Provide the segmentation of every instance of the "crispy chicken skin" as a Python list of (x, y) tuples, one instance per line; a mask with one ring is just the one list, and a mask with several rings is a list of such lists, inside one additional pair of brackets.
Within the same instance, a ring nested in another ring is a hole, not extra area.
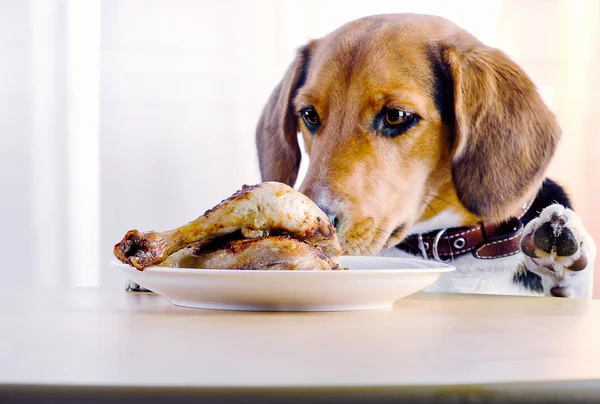
[(340, 267), (327, 257), (322, 250), (307, 243), (283, 236), (275, 236), (262, 238), (230, 241), (211, 248), (204, 246), (191, 245), (172, 254), (158, 266), (182, 268), (238, 269), (247, 270), (327, 270), (336, 269)]
[(343, 252), (334, 228), (323, 211), (309, 198), (285, 184), (277, 182), (265, 182), (257, 185), (245, 186), (194, 221), (172, 230), (161, 232), (150, 232), (142, 233), (137, 230), (130, 230), (120, 242), (114, 246), (114, 256), (122, 262), (131, 265), (140, 270), (148, 266), (157, 265), (164, 261), (173, 253), (192, 244), (198, 249), (216, 239), (240, 232), (239, 238), (250, 239), (279, 235), (285, 235), (320, 248), (326, 256), (336, 264), (338, 258)]

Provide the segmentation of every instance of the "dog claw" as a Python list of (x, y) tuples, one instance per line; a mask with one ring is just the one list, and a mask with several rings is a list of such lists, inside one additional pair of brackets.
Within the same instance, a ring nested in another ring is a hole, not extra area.
[(563, 226), (568, 222), (568, 218), (564, 215), (560, 215), (558, 220), (560, 225)]

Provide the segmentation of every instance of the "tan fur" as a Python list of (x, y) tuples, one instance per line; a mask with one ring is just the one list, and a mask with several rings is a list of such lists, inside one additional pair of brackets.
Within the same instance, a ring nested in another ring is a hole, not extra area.
[[(345, 249), (352, 254), (374, 254), (401, 241), (413, 225), (431, 218), (444, 211), (451, 211), (462, 218), (462, 224), (467, 225), (482, 219), (501, 220), (507, 217), (537, 190), (561, 134), (554, 118), (545, 106), (528, 77), (503, 54), (482, 44), (468, 33), (439, 17), (400, 14), (368, 17), (347, 24), (325, 37), (312, 42), (302, 49), (266, 105), (257, 129), (257, 144), (263, 181), (274, 180), (294, 185), (300, 161), (296, 132), (301, 131), (310, 159), (309, 168), (300, 190), (319, 203), (323, 201), (340, 219), (339, 237)], [(383, 108), (392, 106), (414, 111), (423, 119), (397, 138), (387, 138), (376, 132), (371, 125), (373, 119)], [(298, 115), (300, 109), (314, 106), (323, 123), (315, 135), (309, 132)]]

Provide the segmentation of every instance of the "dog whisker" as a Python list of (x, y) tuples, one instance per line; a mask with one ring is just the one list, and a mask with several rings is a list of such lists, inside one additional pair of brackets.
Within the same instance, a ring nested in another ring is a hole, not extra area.
[(425, 202), (427, 208), (431, 210), (436, 215), (440, 213), (435, 209), (433, 208), (429, 202)]
[(459, 209), (463, 209), (463, 208), (459, 206), (436, 195), (431, 194), (427, 194), (424, 196), (426, 196), (437, 199), (448, 204), (449, 205), (455, 207)]
[(391, 236), (394, 233), (386, 231), (379, 228), (375, 228), (375, 231), (377, 231), (384, 234)]
[[(390, 235), (392, 235), (392, 233), (387, 232), (379, 228), (374, 228), (373, 230), (376, 232), (378, 232), (387, 236), (386, 239), (389, 238)], [(386, 244), (386, 243), (381, 241), (374, 237), (371, 241), (371, 243), (377, 244), (383, 246), (387, 245)], [(366, 243), (366, 241), (363, 237), (359, 235), (359, 237), (365, 241)]]
[(371, 248), (369, 244), (361, 235), (358, 235), (363, 241), (368, 253), (368, 255), (374, 255), (371, 250)]
[(349, 248), (353, 251), (358, 251), (360, 255), (365, 255), (364, 252), (359, 244), (358, 245), (355, 239), (351, 239), (353, 240), (348, 240), (348, 243), (347, 241)]
[(382, 246), (382, 250), (384, 248), (388, 248), (388, 242), (394, 237), (394, 233), (385, 231), (379, 228), (375, 228), (376, 232), (381, 234), (385, 236), (385, 241), (381, 241), (375, 240), (374, 241), (378, 243)]

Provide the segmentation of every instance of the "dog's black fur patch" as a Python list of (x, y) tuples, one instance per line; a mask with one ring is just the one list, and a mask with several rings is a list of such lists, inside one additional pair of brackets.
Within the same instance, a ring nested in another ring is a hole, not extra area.
[(433, 74), (434, 83), (432, 97), (443, 122), (449, 125), (454, 125), (456, 121), (454, 107), (454, 82), (448, 66), (442, 59), (440, 47), (429, 46), (429, 57)]
[(303, 61), (297, 81), (294, 86), (290, 100), (294, 99), (299, 89), (303, 87), (306, 81), (310, 64), (311, 59), (311, 55), (310, 50), (308, 46), (304, 46), (299, 49), (298, 53), (302, 55), (302, 61)]
[(548, 178), (546, 178), (541, 187), (532, 205), (521, 220), (525, 225), (539, 215), (544, 208), (555, 203), (560, 204), (567, 208), (573, 209), (570, 199), (563, 188), (559, 184)]
[(537, 292), (543, 293), (543, 288), (542, 284), (541, 277), (533, 273), (527, 269), (523, 266), (520, 266), (513, 276), (513, 283), (523, 285), (526, 289)]

